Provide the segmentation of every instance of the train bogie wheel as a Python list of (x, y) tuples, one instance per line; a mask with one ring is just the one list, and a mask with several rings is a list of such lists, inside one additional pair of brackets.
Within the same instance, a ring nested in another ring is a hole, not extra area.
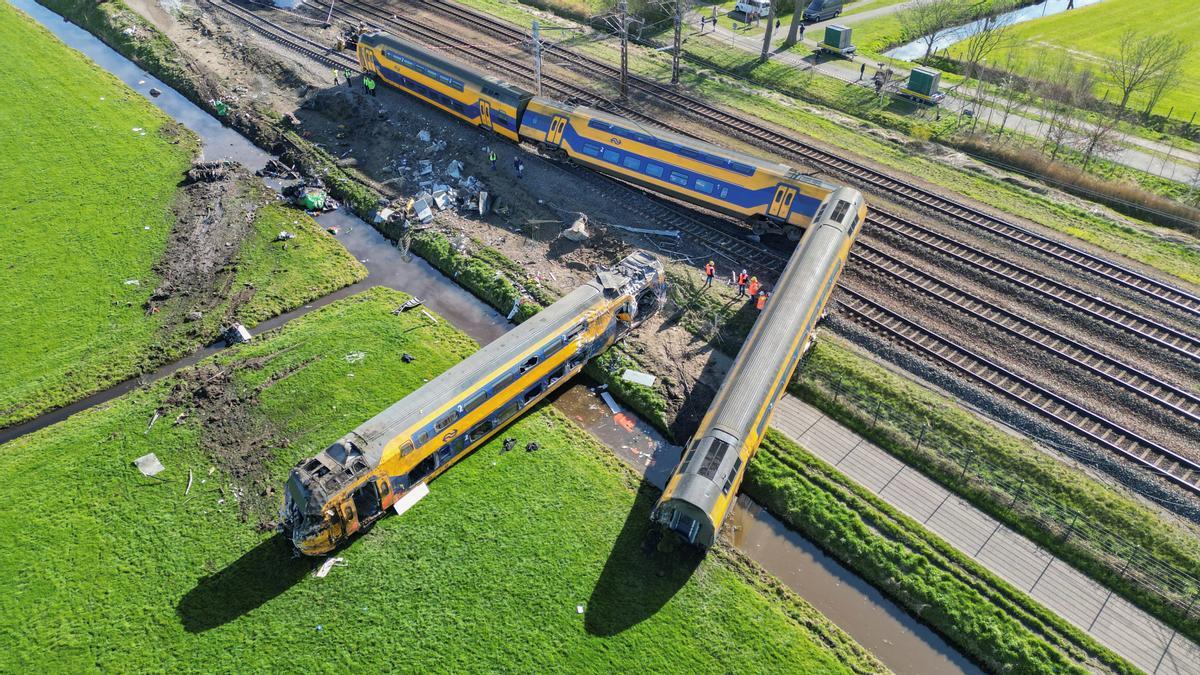
[(761, 218), (756, 218), (750, 222), (753, 234), (760, 236), (766, 234), (768, 231), (767, 223)]
[(789, 241), (796, 242), (800, 241), (803, 235), (803, 231), (800, 227), (790, 226), (786, 230), (786, 235)]

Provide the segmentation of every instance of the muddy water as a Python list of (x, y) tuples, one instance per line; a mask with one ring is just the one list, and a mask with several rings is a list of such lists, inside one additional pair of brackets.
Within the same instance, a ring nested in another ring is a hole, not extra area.
[[(967, 660), (873, 589), (745, 498), (740, 498), (732, 518), (736, 526), (733, 543), (822, 611), (898, 673), (979, 672)], [(418, 258), (407, 261), (374, 229), (346, 211), (321, 215), (321, 224), (339, 227), (339, 240), (369, 269), (368, 279), (254, 327), (252, 334), (270, 330), (321, 306), (378, 284), (419, 296), (434, 311), (484, 345), (505, 332), (509, 324), (502, 317)], [(7, 0), (42, 23), (66, 43), (90, 57), (203, 138), (205, 159), (233, 159), (255, 169), (262, 167), (270, 156), (84, 31), (30, 0)], [(662, 487), (680, 458), (680, 448), (667, 442), (645, 422), (629, 415), (618, 420), (594, 391), (584, 384), (576, 384), (556, 395), (554, 405), (597, 437), (655, 485)], [(220, 350), (223, 345), (212, 345), (176, 362), (17, 427), (0, 430), (0, 443), (24, 435), (176, 371)], [(148, 94), (151, 86), (163, 92), (157, 98)]]
[[(925, 625), (919, 623), (866, 582), (786, 526), (753, 501), (741, 495), (731, 516), (733, 545), (753, 559), (881, 659), (893, 671), (904, 674), (951, 673), (978, 673), (982, 672)], [(681, 457), (681, 447), (671, 444), (646, 422), (633, 416), (617, 418), (591, 385), (577, 382), (555, 397), (554, 406), (581, 425), (657, 487), (662, 489)]]

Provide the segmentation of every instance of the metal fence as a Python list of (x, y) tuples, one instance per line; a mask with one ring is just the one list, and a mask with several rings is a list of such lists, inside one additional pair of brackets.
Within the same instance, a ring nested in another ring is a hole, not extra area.
[[(1124, 585), (1143, 590), (1186, 621), (1200, 620), (1200, 579), (1144, 550), (1128, 533), (1116, 532), (1098, 523), (1087, 514), (1070, 507), (1052, 493), (1021, 474), (1030, 470), (1028, 465), (1007, 465), (955, 429), (940, 426), (928, 404), (907, 402), (903, 405), (845, 388), (835, 374), (810, 366), (803, 372), (803, 383), (822, 389), (838, 403), (856, 408), (861, 423), (869, 426), (874, 435), (887, 437), (913, 460), (908, 462), (963, 496), (981, 496), (1015, 515), (1007, 524), (1035, 539), (1057, 539), (1055, 550), (1076, 549), (1066, 561), (1085, 566), (1084, 571), (1107, 586)], [(1092, 569), (1085, 569), (1090, 559)]]

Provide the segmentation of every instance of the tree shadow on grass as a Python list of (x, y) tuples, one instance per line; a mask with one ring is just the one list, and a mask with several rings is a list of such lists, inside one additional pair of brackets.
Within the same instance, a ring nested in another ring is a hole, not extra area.
[(660, 493), (656, 487), (644, 481), (640, 486), (633, 506), (616, 540), (587, 605), (585, 627), (590, 634), (600, 636), (616, 635), (652, 616), (667, 603), (690, 578), (704, 556), (701, 552), (690, 547), (676, 546), (674, 550), (662, 550), (651, 531), (650, 512)]
[(290, 542), (280, 534), (262, 542), (224, 569), (202, 579), (178, 603), (177, 612), (185, 629), (191, 633), (199, 633), (225, 624), (257, 608), (295, 585), (312, 569), (311, 561), (295, 556)]

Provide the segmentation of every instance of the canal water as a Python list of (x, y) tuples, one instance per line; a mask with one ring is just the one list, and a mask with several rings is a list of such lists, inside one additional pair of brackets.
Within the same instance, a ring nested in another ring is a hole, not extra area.
[[(745, 497), (739, 497), (733, 517), (733, 544), (830, 618), (897, 673), (977, 673), (982, 672), (927, 627), (913, 619), (894, 603)], [(257, 325), (252, 333), (270, 330), (323, 305), (379, 284), (423, 298), (427, 306), (484, 345), (509, 329), (505, 319), (417, 257), (408, 260), (376, 230), (348, 212), (340, 211), (320, 216), (319, 223), (339, 227), (339, 241), (368, 268), (369, 278), (296, 310)], [(258, 170), (270, 156), (91, 35), (31, 0), (7, 0), (43, 24), (67, 44), (85, 54), (202, 138), (204, 159), (232, 159)], [(555, 395), (553, 405), (583, 427), (656, 486), (662, 487), (680, 458), (681, 448), (668, 442), (644, 421), (629, 414), (614, 415), (593, 386), (580, 382)], [(64, 419), (73, 413), (114, 398), (139, 385), (158, 379), (222, 349), (214, 344), (143, 377), (122, 384), (20, 426), (0, 430), (0, 443)], [(148, 93), (151, 87), (163, 92), (155, 98)]]
[[(1067, 11), (1071, 0), (1042, 0), (1044, 1), (1017, 9), (999, 16), (1000, 25), (1007, 25), (1024, 22)], [(937, 51), (958, 43), (978, 33), (986, 24), (986, 19), (980, 19), (947, 31), (935, 39), (932, 50)], [(913, 61), (925, 55), (927, 46), (923, 40), (916, 40), (884, 52), (884, 56), (907, 61)], [(1103, 0), (1074, 0), (1074, 10), (1101, 2)]]

